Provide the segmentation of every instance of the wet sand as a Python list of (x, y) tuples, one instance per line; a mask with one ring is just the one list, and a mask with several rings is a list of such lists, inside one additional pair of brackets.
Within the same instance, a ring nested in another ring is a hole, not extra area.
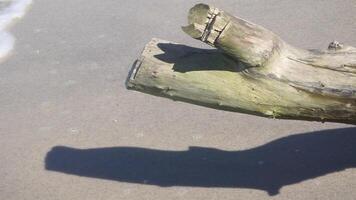
[[(356, 195), (356, 128), (342, 124), (308, 122), (285, 120), (273, 120), (241, 114), (220, 111), (147, 95), (126, 90), (125, 80), (131, 65), (147, 42), (154, 37), (202, 48), (209, 47), (192, 39), (180, 30), (180, 26), (186, 24), (187, 10), (199, 1), (143, 1), (108, 1), (80, 0), (54, 1), (37, 0), (23, 19), (10, 28), (16, 39), (15, 49), (9, 58), (0, 65), (0, 199), (131, 199), (325, 199), (353, 199)], [(224, 0), (220, 1), (207, 1), (238, 16), (269, 28), (291, 44), (304, 48), (326, 48), (329, 42), (336, 40), (356, 47), (356, 2), (351, 0), (337, 1), (307, 0), (295, 1), (291, 0), (249, 1)]]

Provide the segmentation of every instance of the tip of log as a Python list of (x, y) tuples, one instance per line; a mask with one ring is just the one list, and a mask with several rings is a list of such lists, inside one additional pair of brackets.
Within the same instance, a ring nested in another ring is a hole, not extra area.
[(138, 71), (142, 63), (142, 59), (140, 58), (136, 60), (135, 60), (130, 70), (127, 78), (125, 84), (127, 89), (132, 89), (133, 87), (133, 82), (135, 79)]
[(205, 32), (208, 25), (208, 17), (210, 9), (210, 6), (205, 4), (198, 4), (189, 10), (188, 19), (188, 24), (190, 25), (184, 26), (183, 25), (182, 30), (187, 34), (196, 39), (201, 39), (203, 36)]
[(220, 34), (229, 22), (228, 18), (218, 17), (221, 13), (219, 9), (215, 8), (215, 7), (204, 4), (198, 4), (191, 8), (188, 15), (188, 25), (181, 28), (187, 34), (196, 39), (200, 40), (213, 46), (214, 46), (215, 42), (218, 38)]
[(206, 4), (197, 4), (189, 10), (188, 21), (189, 24), (197, 23), (198, 24), (202, 24), (202, 25), (206, 23), (206, 19), (208, 15), (210, 10), (211, 10), (211, 6), (210, 6)]
[(125, 83), (126, 88), (130, 90), (134, 90), (136, 84), (135, 83), (136, 77), (138, 73), (145, 58), (145, 55), (150, 54), (151, 50), (150, 51), (150, 47), (155, 46), (159, 43), (168, 43), (170, 42), (160, 39), (156, 38), (152, 38), (150, 42), (145, 46), (140, 55), (139, 58), (136, 59), (132, 65), (131, 69), (130, 69), (127, 77)]

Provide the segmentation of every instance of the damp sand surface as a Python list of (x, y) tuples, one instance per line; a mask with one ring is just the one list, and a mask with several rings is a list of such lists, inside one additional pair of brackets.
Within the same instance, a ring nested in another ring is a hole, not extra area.
[[(4, 31), (13, 38), (14, 43), (0, 67), (0, 199), (12, 200), (25, 199), (96, 199), (185, 199), (324, 199), (339, 199), (352, 200), (356, 195), (356, 169), (355, 161), (356, 131), (354, 127), (341, 124), (266, 119), (242, 114), (219, 111), (169, 100), (126, 90), (125, 79), (133, 62), (150, 39), (156, 37), (200, 48), (210, 48), (185, 35), (179, 27), (186, 24), (187, 11), (198, 1), (185, 0), (118, 1), (76, 0), (35, 0), (27, 9), (24, 15), (11, 23)], [(336, 40), (356, 47), (355, 1), (321, 0), (272, 0), (268, 1), (248, 0), (231, 0), (211, 1), (206, 1), (243, 18), (269, 28), (293, 45), (303, 48), (313, 48), (326, 49), (329, 42)], [(1, 10), (14, 2), (2, 1)]]

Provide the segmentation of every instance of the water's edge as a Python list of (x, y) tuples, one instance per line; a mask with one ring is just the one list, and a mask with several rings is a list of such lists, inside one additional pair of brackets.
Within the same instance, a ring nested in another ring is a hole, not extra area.
[(6, 57), (10, 54), (14, 47), (15, 41), (15, 39), (13, 35), (8, 30), (11, 24), (17, 20), (22, 18), (25, 14), (32, 2), (32, 0), (0, 0), (0, 62), (4, 61)]

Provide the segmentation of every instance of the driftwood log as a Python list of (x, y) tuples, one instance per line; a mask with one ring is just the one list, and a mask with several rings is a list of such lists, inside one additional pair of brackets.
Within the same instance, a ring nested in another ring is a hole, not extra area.
[(332, 42), (327, 50), (304, 50), (289, 45), (272, 32), (260, 26), (233, 16), (221, 10), (205, 4), (198, 4), (190, 10), (188, 19), (189, 25), (183, 28), (184, 32), (195, 38), (215, 47), (217, 49), (198, 49), (158, 39), (152, 39), (144, 49), (141, 56), (135, 63), (127, 81), (127, 88), (155, 95), (220, 109), (274, 118), (337, 122), (352, 124), (356, 124), (356, 48), (344, 45), (337, 42)]

